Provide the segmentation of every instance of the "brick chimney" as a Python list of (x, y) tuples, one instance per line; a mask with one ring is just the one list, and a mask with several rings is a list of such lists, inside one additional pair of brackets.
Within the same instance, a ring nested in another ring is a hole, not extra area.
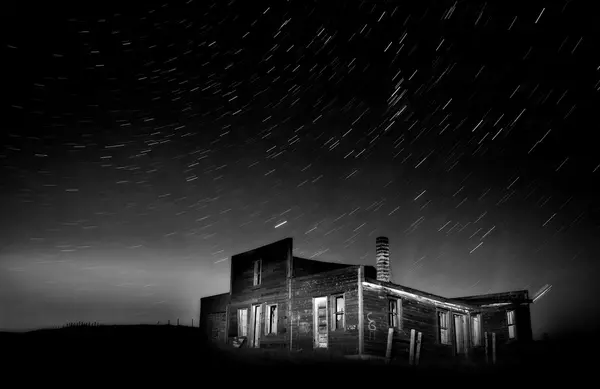
[(376, 277), (378, 281), (391, 282), (391, 274), (389, 254), (389, 238), (381, 236), (376, 238), (376, 259), (377, 277)]

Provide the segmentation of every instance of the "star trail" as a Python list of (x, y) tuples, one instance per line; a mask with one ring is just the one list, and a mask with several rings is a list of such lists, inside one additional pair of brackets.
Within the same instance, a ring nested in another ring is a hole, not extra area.
[(79, 320), (127, 323), (153, 323), (197, 318), (200, 297), (228, 290), (229, 256), (290, 236), (294, 238), (295, 256), (352, 264), (375, 264), (375, 236), (390, 237), (392, 275), (397, 283), (449, 297), (527, 288), (532, 293), (549, 283), (553, 290), (532, 307), (534, 336), (561, 329), (589, 298), (597, 263), (599, 155), (595, 141), (600, 73), (593, 16), (582, 1), (529, 2), (429, 1), (283, 1), (271, 2), (192, 0), (92, 6), (86, 11), (66, 7), (31, 10), (13, 6), (4, 45), (4, 122), (0, 145), (0, 191), (3, 212), (0, 254), (0, 328), (32, 328)]

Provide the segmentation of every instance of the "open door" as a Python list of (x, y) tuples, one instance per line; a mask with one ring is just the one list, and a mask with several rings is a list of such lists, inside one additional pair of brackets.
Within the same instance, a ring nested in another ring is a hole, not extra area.
[(466, 354), (466, 341), (467, 339), (466, 334), (466, 323), (464, 315), (453, 315), (454, 321), (454, 341), (456, 354)]
[(251, 326), (250, 343), (250, 347), (259, 348), (260, 344), (261, 329), (262, 309), (262, 305), (253, 305), (252, 308)]
[(314, 328), (314, 348), (328, 348), (328, 337), (329, 329), (328, 325), (327, 302), (327, 297), (319, 297), (314, 299), (313, 306)]

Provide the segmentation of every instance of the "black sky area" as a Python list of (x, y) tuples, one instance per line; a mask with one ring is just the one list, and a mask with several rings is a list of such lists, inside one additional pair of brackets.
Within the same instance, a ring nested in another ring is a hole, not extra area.
[(390, 237), (393, 280), (397, 283), (448, 297), (527, 289), (533, 294), (548, 283), (553, 289), (532, 306), (533, 336), (594, 328), (597, 319), (599, 210), (597, 189), (600, 166), (597, 138), (600, 79), (597, 18), (585, 1), (482, 2), (478, 1), (195, 1), (173, 2), (93, 2), (36, 5), (13, 1), (5, 7), (3, 57), (4, 124), (0, 137), (0, 329), (27, 329), (80, 321), (116, 323), (153, 323), (198, 318), (199, 297), (228, 291), (229, 256), (290, 236), (294, 238), (296, 256), (353, 264), (375, 264), (375, 236)]

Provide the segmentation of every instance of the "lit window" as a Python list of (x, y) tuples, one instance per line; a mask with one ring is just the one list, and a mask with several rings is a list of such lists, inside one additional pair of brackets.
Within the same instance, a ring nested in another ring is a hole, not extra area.
[(392, 298), (393, 299), (388, 299), (388, 326), (394, 328), (400, 328), (400, 322), (399, 307), (400, 303), (398, 299)]
[(262, 260), (259, 259), (254, 262), (254, 271), (253, 286), (257, 286), (261, 284), (262, 261)]
[(439, 338), (441, 344), (450, 344), (449, 333), (448, 316), (449, 316), (448, 312), (440, 311), (439, 310), (438, 315)]
[(343, 330), (345, 327), (344, 321), (345, 307), (345, 301), (343, 295), (339, 295), (334, 297), (333, 324), (335, 330)]
[(271, 305), (267, 306), (267, 313), (268, 315), (266, 324), (265, 328), (265, 332), (267, 335), (270, 334), (276, 334), (277, 332), (277, 305)]
[(248, 309), (238, 309), (238, 337), (243, 337), (247, 336), (248, 314)]
[(472, 316), (471, 319), (471, 325), (472, 345), (475, 346), (480, 346), (481, 344), (481, 317), (478, 313), (478, 315)]
[(515, 315), (515, 310), (509, 310), (511, 311), (507, 311), (507, 320), (509, 336), (509, 339), (515, 339), (516, 337)]

